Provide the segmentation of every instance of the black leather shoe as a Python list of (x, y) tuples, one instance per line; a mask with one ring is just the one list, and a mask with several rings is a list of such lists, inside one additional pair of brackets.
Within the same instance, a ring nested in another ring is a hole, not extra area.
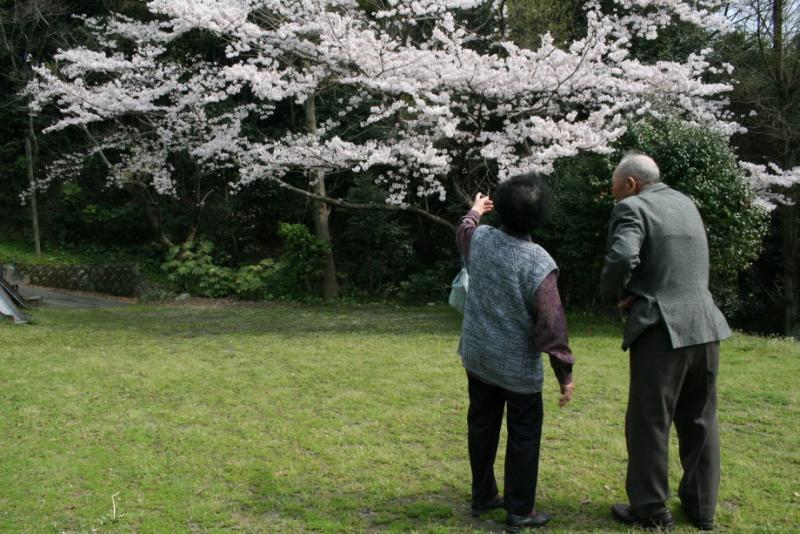
[(674, 520), (669, 510), (665, 510), (656, 514), (646, 517), (640, 517), (632, 514), (630, 506), (626, 504), (615, 504), (612, 508), (611, 513), (613, 518), (622, 523), (635, 526), (646, 529), (659, 529), (667, 531), (671, 531), (675, 526)]
[(505, 532), (510, 533), (516, 533), (525, 528), (538, 528), (543, 526), (549, 522), (552, 518), (550, 514), (543, 512), (538, 512), (534, 511), (527, 515), (521, 515), (509, 513), (506, 520)]
[(695, 518), (688, 514), (686, 514), (688, 519), (694, 527), (698, 530), (706, 531), (710, 531), (714, 530), (713, 519), (703, 519)]
[(473, 501), (471, 505), (471, 514), (473, 517), (477, 517), (492, 510), (502, 508), (504, 504), (502, 497), (498, 494), (494, 498), (484, 501)]

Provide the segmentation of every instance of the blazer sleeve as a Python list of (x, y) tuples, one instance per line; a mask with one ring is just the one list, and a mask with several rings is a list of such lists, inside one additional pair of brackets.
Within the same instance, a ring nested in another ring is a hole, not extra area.
[(605, 259), (601, 280), (601, 296), (603, 300), (609, 302), (617, 300), (625, 289), (631, 277), (632, 273), (640, 263), (640, 252), (645, 235), (643, 219), (640, 213), (629, 203), (623, 201), (616, 205), (611, 216), (608, 234), (608, 252)]

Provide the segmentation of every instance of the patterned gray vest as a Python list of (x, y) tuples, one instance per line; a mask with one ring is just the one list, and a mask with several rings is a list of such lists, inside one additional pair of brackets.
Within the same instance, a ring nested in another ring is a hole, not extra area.
[(471, 240), (468, 264), (469, 288), (465, 307), (459, 351), (465, 369), (488, 382), (518, 393), (536, 393), (542, 390), (543, 374), (541, 356), (537, 350), (534, 332), (533, 302), (534, 294), (546, 276), (558, 267), (551, 256), (539, 245), (518, 239), (490, 226), (482, 225), (475, 230)]

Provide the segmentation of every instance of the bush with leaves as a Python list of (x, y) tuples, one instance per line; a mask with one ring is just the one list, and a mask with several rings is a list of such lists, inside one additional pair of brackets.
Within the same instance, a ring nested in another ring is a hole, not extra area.
[(711, 264), (710, 287), (719, 306), (730, 313), (740, 305), (737, 293), (738, 276), (758, 258), (768, 225), (768, 214), (760, 205), (755, 203), (755, 198), (725, 138), (707, 130), (675, 121), (662, 121), (655, 123), (640, 123), (631, 128), (622, 143), (649, 154), (657, 161), (661, 169), (663, 181), (692, 198), (697, 205), (707, 229)]
[(232, 286), (235, 294), (238, 298), (249, 300), (268, 300), (274, 298), (270, 285), (276, 269), (276, 264), (274, 260), (267, 258), (256, 264), (242, 266), (235, 272)]
[(283, 224), (279, 226), (278, 234), (284, 241), (284, 252), (278, 260), (266, 259), (254, 265), (245, 265), (238, 269), (223, 266), (215, 263), (213, 243), (206, 241), (189, 242), (172, 248), (162, 268), (167, 274), (168, 280), (179, 290), (198, 296), (217, 298), (235, 295), (240, 298), (259, 300), (277, 298), (308, 300), (319, 296), (326, 253), (329, 249), (329, 245), (311, 234), (305, 224)]
[[(334, 231), (337, 268), (345, 277), (345, 290), (350, 295), (382, 295), (394, 290), (399, 283), (421, 268), (414, 246), (416, 235), (412, 235), (411, 226), (414, 222), (408, 215), (376, 210), (352, 210), (337, 212)], [(356, 203), (385, 203), (386, 195), (374, 182), (375, 176), (366, 174), (355, 178), (355, 183), (347, 193), (347, 200)]]
[(405, 304), (418, 305), (424, 305), (431, 302), (446, 302), (450, 285), (454, 275), (454, 265), (452, 261), (443, 260), (426, 269), (410, 274), (407, 279), (400, 282), (388, 294)]
[(760, 253), (762, 240), (767, 229), (767, 212), (757, 204), (726, 138), (706, 129), (675, 120), (637, 122), (629, 125), (628, 132), (615, 146), (616, 152), (608, 156), (583, 155), (560, 163), (551, 179), (554, 195), (554, 213), (540, 236), (543, 245), (550, 250), (560, 265), (562, 289), (567, 300), (573, 303), (590, 304), (596, 301), (603, 258), (605, 254), (607, 225), (613, 203), (610, 193), (610, 178), (616, 164), (627, 151), (638, 151), (650, 155), (659, 165), (663, 182), (691, 197), (697, 205), (707, 229), (711, 269), (710, 288), (718, 305), (728, 314), (741, 307), (737, 287), (738, 276), (753, 263)]
[(297, 224), (281, 223), (278, 229), (278, 234), (284, 241), (284, 250), (269, 277), (269, 287), (275, 297), (303, 300), (320, 296), (320, 286), (326, 261), (326, 253), (330, 251), (330, 245), (312, 234), (304, 224)]
[(162, 266), (162, 270), (166, 272), (168, 280), (180, 291), (187, 292), (195, 296), (218, 298), (230, 295), (233, 291), (234, 274), (232, 269), (216, 264), (213, 257), (213, 244), (208, 241), (192, 241), (174, 247), (168, 251), (167, 260)]
[(559, 265), (559, 284), (562, 300), (566, 306), (580, 306), (591, 308), (598, 304), (598, 289), (606, 248), (607, 223), (613, 206), (613, 198), (610, 194), (611, 163), (606, 157), (592, 155), (583, 155), (559, 162), (554, 173), (549, 179), (553, 195), (550, 213), (545, 225), (533, 233), (533, 238), (551, 253)]

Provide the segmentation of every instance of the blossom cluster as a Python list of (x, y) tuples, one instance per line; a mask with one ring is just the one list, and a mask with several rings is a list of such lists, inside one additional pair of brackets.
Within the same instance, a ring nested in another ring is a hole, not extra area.
[(751, 187), (757, 194), (760, 203), (769, 210), (774, 209), (777, 204), (792, 204), (792, 200), (783, 193), (789, 189), (800, 184), (800, 166), (789, 169), (783, 169), (774, 163), (764, 165), (747, 162), (738, 163), (745, 171), (749, 177)]
[[(586, 4), (586, 35), (561, 48), (546, 34), (537, 49), (525, 49), (510, 42), (497, 30), (474, 31), (465, 21), (470, 10), (482, 9), (502, 18), (505, 3), (494, 0), (386, 0), (370, 11), (354, 0), (152, 0), (147, 5), (153, 16), (147, 23), (120, 16), (84, 20), (97, 45), (63, 50), (55, 57), (57, 68), (35, 66), (36, 78), (29, 87), (36, 109), (55, 104), (60, 116), (47, 130), (75, 128), (116, 133), (102, 143), (114, 145), (113, 180), (145, 177), (160, 194), (176, 194), (169, 154), (187, 152), (208, 172), (230, 167), (234, 188), (265, 178), (282, 184), (290, 172), (371, 172), (387, 192), (387, 202), (404, 207), (428, 196), (444, 200), (446, 179), (460, 180), (454, 173), (452, 150), (485, 164), (486, 172), (498, 181), (521, 171), (551, 172), (556, 160), (585, 151), (604, 153), (625, 131), (624, 120), (639, 115), (676, 115), (730, 134), (739, 127), (726, 113), (728, 84), (706, 82), (707, 74), (728, 67), (711, 64), (708, 51), (698, 51), (685, 61), (645, 63), (630, 55), (631, 42), (637, 37), (656, 39), (660, 30), (679, 20), (715, 30), (725, 29), (716, 2), (708, 0), (613, 0), (611, 9), (593, 1)], [(265, 134), (242, 126), (250, 120), (269, 121), (277, 107), (289, 104), (302, 108), (311, 98), (338, 102), (337, 112), (320, 117), (319, 124), (277, 125)], [(176, 44), (188, 32), (203, 32), (224, 43), (225, 56), (214, 61), (197, 57)]]

